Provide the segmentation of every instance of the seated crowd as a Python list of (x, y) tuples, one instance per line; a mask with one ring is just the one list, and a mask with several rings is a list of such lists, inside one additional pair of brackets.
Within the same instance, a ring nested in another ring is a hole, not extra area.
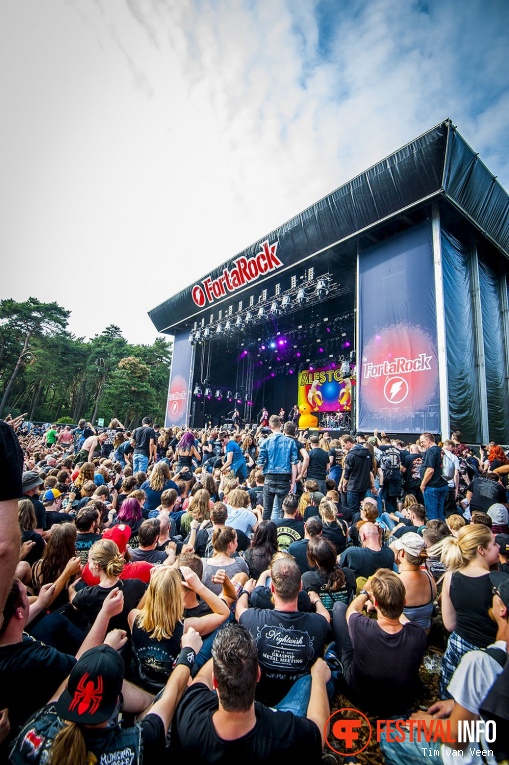
[[(17, 436), (12, 426), (0, 420), (0, 513), (5, 520), (0, 537), (0, 763), (168, 762), (187, 754), (197, 763), (277, 763), (286, 753), (311, 764), (329, 758), (327, 723), (339, 692), (352, 706), (381, 720), (449, 718), (454, 732), (462, 720), (491, 719), (499, 722), (496, 752), (468, 759), (468, 763), (494, 763), (509, 758), (509, 661), (509, 503), (504, 482), (509, 463), (499, 446), (477, 458), (456, 433), (439, 447), (429, 432), (410, 445), (382, 434), (309, 437), (273, 415), (269, 432), (155, 429), (149, 417), (130, 433), (116, 419), (101, 434), (82, 422), (72, 440), (52, 443)], [(420, 672), (426, 652), (443, 643), (439, 698), (426, 712), (420, 706), (423, 688)], [(395, 742), (387, 733), (380, 741), (386, 765), (418, 761), (423, 753), (408, 737)], [(463, 761), (444, 746), (425, 758), (434, 762)]]

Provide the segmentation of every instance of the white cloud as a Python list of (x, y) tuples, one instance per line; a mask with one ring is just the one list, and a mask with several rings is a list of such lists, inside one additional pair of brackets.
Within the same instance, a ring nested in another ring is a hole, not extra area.
[(72, 311), (71, 328), (79, 335), (91, 335), (115, 321), (130, 340), (150, 342), (156, 334), (145, 312), (361, 171), (448, 116), (507, 188), (509, 180), (507, 55), (509, 6), (506, 2), (470, 0), (459, 5), (453, 0), (423, 2), (336, 0), (251, 2), (244, 0), (124, 0), (93, 3), (23, 0), (2, 4), (0, 16), (5, 42), (0, 49), (0, 79), (4, 100), (0, 139), (7, 150), (0, 188), (6, 266), (0, 297), (56, 299)]

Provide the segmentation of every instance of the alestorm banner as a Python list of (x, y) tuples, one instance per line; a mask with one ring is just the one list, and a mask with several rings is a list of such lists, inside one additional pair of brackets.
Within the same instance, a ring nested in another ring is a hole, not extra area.
[(357, 357), (358, 409), (358, 429), (370, 431), (375, 429), (396, 432), (439, 432), (439, 389), (437, 351), (436, 309), (431, 224), (425, 223), (359, 254), (359, 345)]

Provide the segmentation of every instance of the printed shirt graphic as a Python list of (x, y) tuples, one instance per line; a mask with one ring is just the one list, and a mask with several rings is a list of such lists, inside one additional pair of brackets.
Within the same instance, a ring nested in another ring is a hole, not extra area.
[(301, 539), (304, 537), (304, 522), (291, 518), (279, 519), (276, 523), (277, 529), (277, 538), (279, 549), (286, 552), (292, 543)]
[(286, 695), (295, 680), (308, 673), (316, 659), (321, 656), (328, 637), (329, 625), (326, 619), (319, 614), (299, 612), (288, 612), (251, 608), (244, 612), (239, 622), (248, 629), (257, 642), (259, 663), (262, 671), (262, 677), (257, 687), (256, 698), (269, 706), (276, 704)]

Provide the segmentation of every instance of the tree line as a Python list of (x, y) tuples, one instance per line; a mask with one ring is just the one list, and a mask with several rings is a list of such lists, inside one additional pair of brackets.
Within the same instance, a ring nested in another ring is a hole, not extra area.
[(131, 345), (124, 338), (119, 327), (112, 324), (105, 328), (101, 333), (86, 341), (71, 334), (67, 329), (70, 312), (56, 303), (43, 303), (31, 296), (26, 302), (17, 302), (11, 299), (0, 300), (0, 418), (10, 413), (14, 416), (26, 412), (26, 419), (33, 421), (64, 421), (77, 422), (81, 417), (95, 423), (98, 418), (104, 418), (106, 425), (112, 417), (118, 417), (128, 429), (138, 424), (142, 416), (151, 415), (155, 421), (163, 422), (171, 360), (171, 345), (165, 338), (157, 338), (152, 345)]

